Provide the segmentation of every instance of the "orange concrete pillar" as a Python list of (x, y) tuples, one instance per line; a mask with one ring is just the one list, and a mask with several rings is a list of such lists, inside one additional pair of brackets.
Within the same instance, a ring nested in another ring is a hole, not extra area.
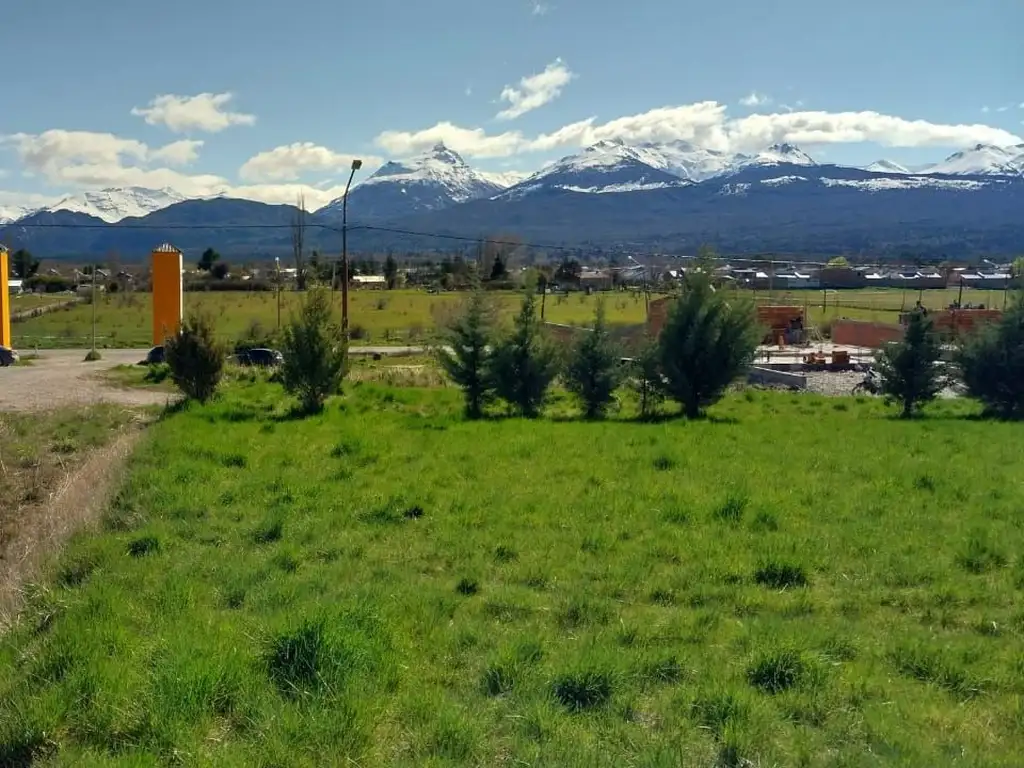
[(154, 346), (162, 345), (167, 338), (177, 333), (180, 328), (183, 316), (183, 287), (182, 283), (183, 263), (182, 252), (169, 243), (165, 243), (153, 250), (151, 258), (153, 313), (153, 337), (152, 342)]
[(9, 290), (9, 254), (6, 247), (0, 244), (0, 345), (9, 347), (13, 347), (11, 333), (10, 317), (11, 313), (11, 302)]

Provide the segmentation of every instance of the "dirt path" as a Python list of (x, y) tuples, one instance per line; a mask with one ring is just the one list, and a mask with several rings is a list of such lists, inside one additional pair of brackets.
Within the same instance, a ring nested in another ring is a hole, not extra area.
[(101, 361), (84, 363), (85, 350), (54, 350), (40, 352), (37, 359), (31, 360), (31, 364), (0, 368), (0, 411), (53, 409), (63, 407), (107, 402), (132, 406), (165, 405), (170, 396), (166, 393), (118, 387), (102, 379), (98, 374), (117, 365), (138, 363), (145, 355), (147, 350), (105, 350)]
[(126, 460), (143, 431), (136, 426), (121, 434), (111, 443), (92, 452), (80, 467), (66, 475), (45, 501), (24, 508), (13, 536), (0, 548), (0, 636), (12, 625), (24, 603), (24, 588), (37, 578), (44, 563), (58, 554), (70, 537), (78, 531), (95, 525), (120, 481)]

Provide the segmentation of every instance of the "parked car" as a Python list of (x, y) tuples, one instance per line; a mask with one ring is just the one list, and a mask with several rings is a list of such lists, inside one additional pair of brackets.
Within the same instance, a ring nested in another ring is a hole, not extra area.
[(138, 364), (142, 365), (150, 365), (161, 364), (166, 361), (164, 348), (162, 345), (156, 346), (149, 350), (145, 359)]
[(255, 349), (244, 350), (238, 353), (235, 357), (237, 364), (245, 366), (275, 367), (282, 364), (284, 360), (282, 353), (276, 350), (261, 348), (253, 348)]
[(19, 354), (15, 349), (0, 345), (0, 367), (5, 367), (13, 365), (21, 358)]

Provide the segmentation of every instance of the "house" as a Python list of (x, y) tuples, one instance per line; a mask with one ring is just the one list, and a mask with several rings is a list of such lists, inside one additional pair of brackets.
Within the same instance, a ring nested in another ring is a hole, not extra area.
[(595, 270), (583, 269), (579, 277), (579, 284), (582, 290), (589, 291), (602, 291), (611, 290), (613, 286), (613, 282), (611, 274), (605, 270)]
[(795, 269), (791, 271), (776, 273), (774, 280), (774, 287), (781, 289), (816, 289), (820, 287), (820, 283), (817, 277), (813, 276), (809, 273), (804, 273)]
[(19, 295), (23, 293), (23, 281), (20, 279), (12, 279), (8, 281), (8, 291), (10, 295)]
[(353, 286), (359, 288), (375, 288), (380, 289), (386, 287), (387, 283), (385, 276), (381, 275), (353, 275), (350, 279)]
[(968, 287), (984, 290), (1003, 290), (1009, 287), (1010, 281), (1010, 274), (1007, 272), (998, 272), (986, 273), (978, 272), (976, 273), (963, 273), (961, 277), (963, 284)]

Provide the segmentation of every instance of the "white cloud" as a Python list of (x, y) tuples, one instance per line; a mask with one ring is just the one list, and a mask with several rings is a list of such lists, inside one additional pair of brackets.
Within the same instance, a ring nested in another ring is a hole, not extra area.
[(984, 106), (981, 108), (981, 112), (986, 114), (990, 112), (991, 111), (989, 106)]
[(171, 143), (149, 153), (149, 159), (156, 162), (164, 162), (174, 165), (187, 165), (198, 159), (199, 154), (198, 150), (205, 144), (202, 140), (181, 140)]
[(560, 59), (556, 59), (540, 73), (523, 77), (520, 81), (518, 87), (507, 86), (502, 90), (499, 100), (510, 104), (507, 108), (498, 113), (497, 119), (504, 120), (514, 119), (549, 103), (560, 95), (563, 87), (576, 77)]
[(769, 104), (773, 101), (769, 96), (756, 93), (758, 92), (752, 92), (738, 101), (742, 106), (751, 107), (755, 107)]
[(252, 125), (257, 121), (254, 115), (231, 111), (226, 108), (234, 96), (230, 93), (202, 93), (194, 96), (162, 95), (155, 97), (145, 108), (135, 107), (130, 111), (133, 115), (143, 117), (146, 123), (152, 125), (163, 125), (175, 132), (185, 132), (193, 129), (214, 133), (235, 125)]
[(153, 163), (185, 165), (197, 159), (201, 141), (189, 140), (176, 141), (162, 147), (152, 148), (142, 142), (106, 133), (54, 129), (38, 134), (16, 134), (0, 138), (0, 142), (11, 145), (19, 157), (26, 172), (40, 175), (54, 185), (72, 184), (78, 186), (119, 186), (134, 185), (152, 187), (173, 186), (186, 194), (191, 194), (184, 187), (193, 190), (220, 179), (211, 175), (189, 176), (167, 168), (152, 168)]
[(380, 157), (336, 153), (325, 147), (308, 142), (296, 142), (257, 154), (244, 163), (239, 172), (239, 177), (246, 181), (296, 181), (306, 172), (330, 172), (349, 169), (353, 160), (358, 158), (368, 165), (380, 164)]
[(425, 150), (439, 143), (443, 143), (451, 149), (467, 157), (484, 158), (507, 157), (525, 149), (525, 139), (520, 131), (511, 131), (489, 136), (483, 128), (463, 128), (448, 122), (441, 122), (432, 127), (417, 131), (384, 131), (374, 139), (374, 143), (389, 154), (402, 156)]
[(544, 16), (549, 12), (550, 6), (538, 0), (532, 3), (531, 11), (531, 15), (536, 16)]
[(419, 131), (385, 131), (374, 140), (377, 145), (391, 154), (402, 155), (424, 150), (440, 141), (466, 157), (477, 158), (507, 157), (525, 152), (544, 152), (582, 147), (603, 139), (619, 138), (629, 142), (652, 142), (684, 140), (712, 149), (724, 151), (753, 151), (781, 141), (811, 145), (873, 142), (892, 147), (961, 147), (980, 142), (1001, 145), (1020, 143), (1022, 139), (1008, 131), (983, 124), (947, 124), (901, 118), (869, 111), (832, 113), (817, 111), (796, 111), (729, 118), (724, 105), (713, 100), (686, 105), (662, 107), (601, 123), (591, 117), (531, 138), (518, 131), (489, 134), (483, 128), (465, 128), (445, 121)]
[(1002, 105), (996, 109), (997, 112), (1002, 113), (1007, 111), (1012, 108), (1013, 105)]

